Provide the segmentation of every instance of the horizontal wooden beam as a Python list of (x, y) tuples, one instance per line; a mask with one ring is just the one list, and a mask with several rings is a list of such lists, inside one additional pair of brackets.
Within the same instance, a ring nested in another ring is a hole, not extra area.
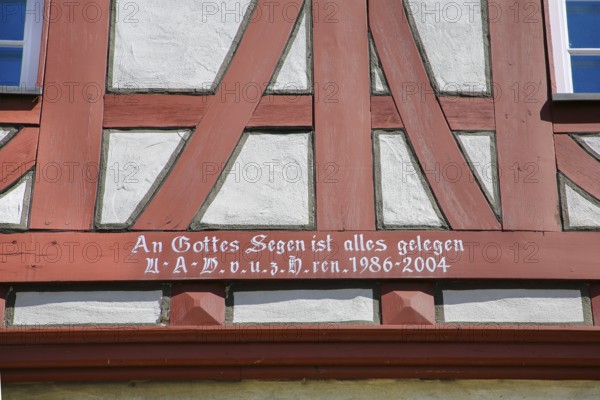
[[(142, 94), (121, 95), (107, 94), (105, 98), (104, 128), (113, 128), (154, 127), (160, 128), (171, 127), (194, 127), (204, 114), (213, 97), (212, 96), (174, 95)], [(249, 123), (251, 127), (273, 126), (290, 127), (297, 127), (312, 126), (312, 96), (288, 95), (263, 97)]]
[(477, 131), (482, 130), (491, 131), (495, 131), (495, 121), (494, 104), (492, 98), (462, 97), (447, 97), (438, 97), (438, 99), (447, 121), (453, 131)]
[(533, 232), (418, 231), (392, 232), (226, 231), (201, 232), (151, 232), (95, 233), (53, 232), (6, 234), (0, 238), (0, 282), (11, 283), (21, 282), (136, 281), (259, 279), (264, 280), (293, 279), (471, 279), (494, 280), (519, 279), (553, 280), (599, 280), (600, 272), (596, 262), (600, 257), (600, 232), (567, 232), (555, 233)]
[(545, 344), (531, 343), (514, 343), (510, 345), (495, 343), (469, 345), (465, 342), (450, 343), (444, 342), (434, 345), (430, 342), (387, 342), (383, 343), (367, 342), (357, 346), (355, 342), (279, 343), (258, 342), (250, 343), (196, 343), (189, 344), (161, 342), (159, 346), (139, 343), (93, 345), (79, 344), (75, 350), (72, 345), (55, 345), (51, 348), (32, 345), (4, 347), (0, 360), (0, 368), (82, 368), (103, 367), (109, 364), (116, 366), (205, 367), (234, 366), (248, 366), (259, 362), (263, 366), (318, 366), (411, 366), (444, 365), (451, 366), (456, 364), (490, 366), (547, 366), (600, 367), (600, 343), (580, 343), (576, 346), (560, 343)]
[[(144, 94), (107, 94), (105, 98), (104, 128), (161, 127), (193, 127), (204, 114), (212, 96)], [(312, 96), (292, 95), (264, 96), (249, 123), (250, 127), (276, 126), (283, 127), (312, 127)], [(440, 97), (439, 102), (452, 130), (494, 130), (494, 115), (493, 104), (490, 99), (480, 98)], [(372, 129), (386, 129), (403, 128), (403, 124), (391, 96), (371, 96)]]
[(404, 343), (425, 342), (454, 343), (485, 343), (490, 342), (501, 343), (525, 342), (542, 344), (575, 342), (585, 344), (600, 343), (600, 326), (559, 326), (528, 324), (505, 325), (501, 324), (486, 325), (478, 324), (435, 324), (358, 325), (323, 323), (322, 324), (280, 325), (235, 325), (155, 326), (48, 326), (0, 328), (0, 342), (1, 346), (50, 345), (110, 344), (147, 343), (193, 343), (197, 344), (210, 343), (254, 342), (259, 343), (314, 343), (344, 342), (349, 343), (389, 343), (400, 342)]
[[(186, 379), (198, 378), (224, 380), (248, 378), (260, 379), (345, 378), (493, 378), (578, 379), (600, 377), (600, 332), (599, 328), (531, 327), (433, 326), (345, 327), (328, 325), (319, 327), (271, 327), (169, 328), (72, 328), (67, 329), (3, 330), (0, 334), (3, 347), (0, 359), (4, 382), (49, 381), (86, 381), (134, 379), (144, 377), (151, 380)], [(13, 341), (20, 336), (21, 342)]]
[[(486, 98), (452, 97), (447, 96), (437, 98), (451, 130), (456, 131), (495, 131), (494, 107), (492, 99)], [(371, 99), (372, 127), (375, 129), (384, 129), (403, 128), (404, 126), (401, 118), (396, 108), (393, 98), (390, 96), (373, 96)]]
[(600, 379), (600, 368), (590, 367), (536, 367), (506, 366), (491, 367), (487, 366), (459, 366), (437, 365), (433, 364), (426, 366), (356, 366), (352, 367), (306, 366), (298, 367), (290, 366), (262, 367), (258, 366), (230, 367), (122, 367), (88, 368), (59, 368), (3, 369), (2, 376), (5, 383), (74, 382), (100, 382), (159, 381), (192, 381), (202, 380), (219, 381), (256, 380), (303, 380), (307, 379), (320, 380), (337, 379), (341, 380), (390, 379), (530, 379), (553, 380), (593, 380)]

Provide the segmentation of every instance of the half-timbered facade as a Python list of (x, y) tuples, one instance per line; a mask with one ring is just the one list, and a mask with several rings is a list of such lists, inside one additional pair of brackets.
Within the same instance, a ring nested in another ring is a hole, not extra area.
[[(600, 21), (598, 2), (559, 1), (333, 0), (126, 1), (0, 0), (0, 137), (0, 375), (9, 398), (44, 393), (49, 383), (79, 382), (78, 394), (98, 388), (81, 382), (108, 382), (112, 399), (134, 395), (117, 382), (155, 381), (138, 392), (158, 396), (161, 390), (189, 397), (196, 390), (268, 393), (279, 386), (253, 380), (291, 380), (280, 387), (317, 398), (329, 390), (360, 394), (366, 388), (333, 380), (400, 379), (368, 382), (370, 392), (390, 396), (401, 390), (419, 396), (431, 389), (461, 399), (487, 385), (498, 394), (548, 391), (548, 396), (598, 398), (600, 365), (600, 179), (600, 72), (595, 39), (582, 31)], [(423, 385), (411, 379), (486, 379), (448, 387)], [(488, 379), (586, 380), (590, 382), (492, 382)], [(195, 381), (249, 380), (229, 389)], [(332, 380), (328, 386), (296, 386), (303, 380)]]

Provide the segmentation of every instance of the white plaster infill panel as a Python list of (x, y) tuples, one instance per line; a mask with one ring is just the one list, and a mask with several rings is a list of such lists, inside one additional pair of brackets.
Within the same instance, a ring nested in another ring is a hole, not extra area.
[(0, 146), (1, 146), (6, 142), (5, 139), (7, 139), (9, 135), (14, 131), (11, 129), (0, 127)]
[(312, 48), (310, 15), (310, 1), (307, 0), (302, 11), (300, 12), (294, 29), (269, 85), (267, 89), (267, 93), (310, 93), (312, 89)]
[(216, 228), (228, 229), (258, 227), (290, 229), (299, 229), (311, 226), (313, 219), (312, 168), (311, 133), (272, 134), (268, 133), (246, 133), (243, 137), (226, 168), (223, 172), (216, 186), (196, 217), (191, 229)]
[(252, 0), (180, 0), (169, 2), (162, 0), (140, 0), (133, 2), (126, 0), (114, 0), (113, 11), (110, 70), (109, 75), (109, 87), (114, 90), (146, 91), (150, 90), (173, 91), (214, 91), (240, 39), (253, 7)]
[(375, 136), (376, 154), (379, 164), (375, 166), (379, 174), (379, 185), (378, 217), (384, 228), (399, 228), (403, 229), (418, 228), (445, 228), (446, 224), (441, 215), (440, 211), (416, 160), (413, 156), (405, 137), (402, 132), (393, 132), (376, 131)]
[[(425, 54), (424, 61), (429, 73), (433, 86), (437, 88), (438, 92), (446, 94), (458, 94), (476, 96), (487, 95), (490, 89), (488, 80), (489, 74), (487, 27), (487, 2), (457, 2), (453, 0), (404, 0), (415, 39)], [(482, 18), (482, 9), (484, 14)]]
[(381, 66), (380, 60), (375, 46), (372, 38), (370, 35), (369, 39), (370, 51), (370, 63), (371, 85), (371, 94), (376, 95), (389, 95), (390, 93), (389, 87)]
[(135, 131), (123, 131), (107, 130), (104, 135), (104, 143), (102, 173), (102, 184), (99, 198), (101, 202), (98, 208), (97, 223), (98, 227), (124, 227), (131, 224), (163, 179), (182, 147), (190, 132), (186, 130), (174, 131), (155, 131), (151, 130)]
[(72, 325), (95, 324), (112, 324), (116, 325), (131, 324), (157, 324), (161, 321), (163, 290), (148, 290), (146, 291), (111, 291), (33, 292), (29, 291), (17, 292), (13, 312), (12, 325)]
[(455, 132), (459, 144), (468, 161), (469, 165), (481, 187), (482, 187), (488, 201), (492, 206), (497, 215), (500, 213), (500, 203), (497, 172), (497, 161), (495, 141), (493, 132)]
[(372, 289), (358, 288), (346, 289), (320, 290), (284, 290), (262, 291), (234, 291), (233, 296), (233, 323), (335, 323), (364, 322), (373, 323), (376, 317), (374, 310), (375, 304)]
[(596, 230), (600, 229), (600, 201), (594, 198), (582, 189), (562, 175), (560, 175), (561, 195), (561, 199), (564, 228), (570, 230)]
[(31, 188), (33, 181), (33, 172), (29, 172), (13, 185), (0, 194), (0, 228), (17, 229), (26, 229), (28, 224), (28, 219), (29, 213)]
[(600, 134), (588, 134), (584, 135), (574, 135), (575, 140), (581, 144), (585, 149), (599, 160), (600, 160)]
[(580, 324), (587, 324), (584, 309), (581, 290), (572, 289), (477, 289), (469, 290), (443, 290), (443, 321), (447, 323), (524, 323), (561, 324), (565, 323)]

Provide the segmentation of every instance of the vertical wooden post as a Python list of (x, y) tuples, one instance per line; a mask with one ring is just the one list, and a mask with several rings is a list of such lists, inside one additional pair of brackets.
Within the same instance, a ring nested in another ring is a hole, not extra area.
[(336, 0), (325, 2), (314, 0), (313, 4), (314, 104), (317, 226), (319, 230), (375, 230), (375, 217), (371, 128), (368, 25), (366, 0)]
[(494, 84), (494, 92), (500, 189), (504, 230), (561, 231), (559, 215), (555, 157), (545, 57), (542, 4), (539, 0), (502, 0), (489, 3), (492, 73)]
[(37, 229), (86, 230), (92, 226), (96, 194), (101, 147), (103, 111), (106, 75), (107, 53), (109, 36), (110, 0), (102, 0), (83, 4), (60, 0), (53, 0), (50, 16), (46, 70), (36, 172), (36, 182), (34, 186), (30, 227)]

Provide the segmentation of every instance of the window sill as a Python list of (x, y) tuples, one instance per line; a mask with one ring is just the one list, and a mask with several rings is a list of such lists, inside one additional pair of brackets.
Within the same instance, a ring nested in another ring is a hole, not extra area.
[(30, 88), (26, 88), (10, 86), (0, 86), (0, 95), (34, 95), (38, 96), (42, 94), (42, 88), (40, 87)]
[(555, 101), (596, 101), (600, 100), (600, 93), (552, 93), (552, 100)]

